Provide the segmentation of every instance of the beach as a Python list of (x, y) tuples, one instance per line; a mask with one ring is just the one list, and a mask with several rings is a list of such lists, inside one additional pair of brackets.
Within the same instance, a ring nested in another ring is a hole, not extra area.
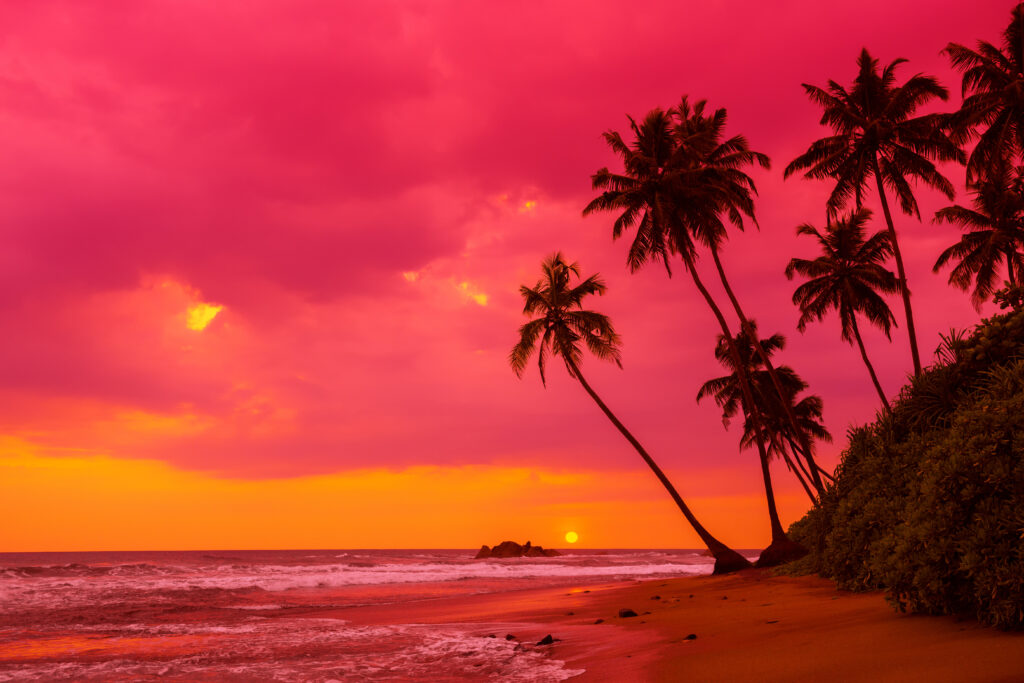
[[(0, 556), (0, 681), (469, 681), (474, 680), (531, 681), (1024, 681), (1024, 635), (982, 627), (973, 621), (895, 613), (880, 593), (848, 593), (817, 577), (776, 577), (764, 569), (711, 577), (709, 558), (697, 550), (625, 551), (576, 551), (557, 557), (473, 561), (468, 550), (417, 551), (260, 551), (161, 553), (77, 553)], [(622, 608), (636, 611), (636, 617), (619, 617)], [(538, 645), (549, 634), (554, 642)]]
[[(891, 608), (880, 592), (858, 593), (837, 590), (830, 581), (816, 577), (777, 577), (764, 570), (750, 570), (723, 577), (706, 576), (575, 587), (570, 590), (526, 590), (511, 594), (440, 600), (421, 605), (414, 618), (425, 623), (505, 622), (508, 629), (532, 651), (543, 650), (572, 670), (584, 670), (572, 681), (998, 681), (1024, 681), (1024, 634), (1003, 632), (981, 626), (972, 620), (901, 614)], [(377, 623), (391, 618), (389, 607), (347, 609), (343, 614), (355, 623)], [(547, 646), (533, 645), (547, 634), (562, 640)], [(634, 609), (638, 617), (618, 618), (619, 609)]]

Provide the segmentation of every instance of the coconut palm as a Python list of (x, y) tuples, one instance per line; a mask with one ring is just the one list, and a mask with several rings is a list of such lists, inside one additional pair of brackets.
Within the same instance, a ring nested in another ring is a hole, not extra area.
[(973, 195), (972, 208), (956, 205), (940, 209), (935, 216), (935, 221), (955, 224), (966, 231), (957, 242), (941, 253), (934, 267), (935, 273), (952, 261), (957, 261), (949, 276), (949, 283), (966, 291), (973, 285), (972, 300), (976, 308), (995, 291), (999, 283), (999, 274), (1005, 263), (1007, 279), (1012, 284), (1017, 284), (1024, 275), (1024, 172), (1024, 168), (1013, 168), (1004, 160), (996, 159), (979, 182), (968, 185)]
[(873, 177), (890, 236), (905, 313), (915, 376), (922, 370), (905, 268), (886, 192), (893, 191), (903, 213), (920, 217), (919, 207), (909, 181), (913, 180), (938, 190), (950, 199), (954, 197), (954, 187), (936, 168), (934, 161), (964, 161), (965, 155), (943, 130), (948, 117), (937, 114), (913, 116), (920, 107), (935, 99), (948, 100), (948, 91), (933, 77), (916, 74), (900, 85), (896, 84), (896, 68), (907, 60), (897, 59), (880, 70), (878, 61), (864, 49), (858, 59), (859, 71), (850, 90), (830, 80), (827, 89), (807, 84), (803, 86), (811, 100), (824, 109), (820, 124), (831, 126), (835, 134), (816, 141), (784, 170), (785, 177), (803, 169), (806, 178), (835, 180), (835, 184), (827, 203), (828, 218), (834, 217), (852, 200), (859, 209), (869, 180)]
[[(608, 316), (582, 308), (587, 297), (604, 294), (606, 286), (598, 275), (581, 278), (579, 264), (566, 262), (560, 253), (555, 253), (542, 263), (543, 278), (533, 287), (522, 286), (520, 290), (525, 302), (523, 315), (536, 316), (520, 328), (518, 342), (510, 353), (509, 362), (515, 373), (521, 377), (535, 351), (542, 383), (546, 385), (545, 369), (549, 356), (560, 357), (571, 377), (575, 378), (613, 424), (641, 456), (667, 490), (685, 517), (715, 558), (715, 573), (729, 572), (751, 566), (747, 560), (711, 535), (698, 521), (664, 473), (634, 436), (626, 428), (591, 387), (580, 370), (584, 346), (597, 358), (613, 362), (621, 367), (620, 340)], [(581, 281), (572, 284), (573, 276)]]
[[(729, 224), (743, 231), (745, 215), (756, 226), (753, 197), (757, 194), (754, 182), (744, 169), (755, 164), (768, 169), (771, 163), (766, 155), (752, 151), (742, 134), (724, 140), (727, 115), (725, 108), (717, 109), (709, 115), (705, 114), (706, 101), (700, 100), (692, 106), (685, 95), (673, 112), (675, 123), (673, 133), (678, 144), (673, 167), (691, 169), (700, 174), (701, 181), (712, 188), (712, 196), (718, 199), (717, 213), (706, 212), (688, 226), (694, 237), (708, 248), (725, 291), (739, 319), (741, 329), (756, 342), (756, 327), (751, 325), (729, 281), (720, 257), (720, 249), (727, 238)], [(811, 480), (819, 494), (825, 489), (813, 456), (809, 436), (799, 427), (799, 420), (786, 396), (786, 392), (770, 358), (760, 344), (753, 344), (780, 399), (778, 403), (802, 447), (800, 452), (808, 461)], [(693, 206), (694, 202), (682, 196), (681, 200)], [(722, 220), (723, 215), (728, 217), (728, 223)]]
[[(785, 347), (785, 339), (780, 333), (759, 339), (756, 334), (757, 327), (755, 321), (749, 321), (750, 328), (756, 332), (753, 337), (742, 330), (733, 341), (740, 352), (740, 356), (755, 393), (756, 407), (763, 438), (768, 444), (769, 457), (782, 458), (801, 484), (813, 502), (817, 498), (809, 483), (811, 475), (798, 456), (803, 447), (781, 404), (782, 400), (762, 360)], [(808, 395), (797, 401), (796, 396), (809, 387), (791, 367), (784, 365), (776, 368), (776, 374), (785, 389), (786, 402), (790, 404), (790, 410), (798, 416), (800, 431), (821, 440), (831, 441), (831, 435), (821, 422), (823, 405), (821, 398), (815, 395)], [(738, 384), (738, 373), (726, 339), (719, 335), (714, 357), (731, 373), (706, 381), (696, 394), (698, 402), (710, 396), (723, 409), (722, 420), (727, 427), (743, 405)], [(744, 407), (743, 431), (740, 441), (740, 449), (750, 448), (758, 438), (754, 421)], [(761, 346), (760, 350), (755, 350), (755, 345)]]
[(890, 234), (882, 230), (867, 238), (866, 226), (872, 214), (864, 208), (851, 212), (847, 217), (826, 226), (823, 233), (807, 223), (798, 227), (797, 234), (815, 237), (822, 254), (814, 259), (792, 258), (784, 272), (791, 281), (796, 273), (807, 279), (793, 293), (793, 301), (799, 308), (801, 313), (797, 326), (802, 333), (810, 321), (820, 321), (833, 310), (839, 313), (841, 339), (849, 343), (856, 342), (884, 409), (888, 411), (889, 405), (866, 351), (857, 320), (859, 314), (879, 328), (890, 338), (895, 318), (883, 296), (898, 291), (897, 278), (883, 264), (891, 253)]
[(952, 118), (953, 138), (961, 144), (976, 138), (977, 142), (969, 157), (967, 169), (969, 182), (977, 182), (997, 160), (1024, 154), (1024, 5), (1018, 4), (1012, 9), (1010, 21), (1003, 34), (1002, 46), (998, 47), (985, 41), (978, 41), (976, 51), (956, 43), (949, 43), (944, 51), (949, 57), (953, 66), (962, 73), (962, 91), (963, 101), (960, 109)]
[[(612, 131), (604, 133), (605, 141), (622, 160), (624, 171), (616, 174), (603, 167), (592, 176), (592, 187), (603, 191), (583, 211), (584, 216), (600, 210), (617, 212), (612, 231), (613, 239), (621, 237), (628, 229), (636, 228), (626, 260), (634, 273), (649, 261), (660, 260), (670, 276), (672, 272), (670, 258), (678, 254), (698, 290), (715, 317), (725, 338), (732, 339), (728, 324), (721, 310), (703, 283), (696, 268), (697, 249), (688, 227), (718, 220), (726, 199), (719, 184), (708, 180), (715, 175), (706, 168), (680, 165), (672, 113), (654, 108), (639, 124), (629, 117), (633, 140), (628, 145), (619, 133)], [(772, 544), (762, 553), (759, 563), (765, 565), (788, 560), (806, 551), (788, 539), (779, 519), (768, 463), (768, 455), (764, 444), (760, 438), (757, 443), (772, 534)], [(754, 398), (745, 374), (741, 372), (739, 378), (743, 399), (747, 405), (753, 405)]]

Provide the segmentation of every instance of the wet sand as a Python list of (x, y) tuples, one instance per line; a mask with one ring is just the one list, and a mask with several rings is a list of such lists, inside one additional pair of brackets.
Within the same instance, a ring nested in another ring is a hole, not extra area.
[[(566, 662), (568, 669), (586, 669), (572, 681), (1024, 681), (1024, 633), (1004, 633), (956, 618), (898, 614), (879, 593), (853, 593), (838, 591), (831, 582), (815, 577), (775, 577), (763, 571), (751, 570), (727, 577), (698, 577), (611, 584), (582, 585), (569, 589), (524, 590), (498, 594), (429, 600), (411, 604), (356, 607), (336, 611), (336, 616), (364, 625), (404, 622), (431, 624), (480, 624), (480, 637), (514, 635), (527, 649), (548, 651), (552, 657)], [(561, 640), (542, 647), (534, 644), (548, 633)], [(634, 609), (638, 617), (618, 618), (620, 608)]]

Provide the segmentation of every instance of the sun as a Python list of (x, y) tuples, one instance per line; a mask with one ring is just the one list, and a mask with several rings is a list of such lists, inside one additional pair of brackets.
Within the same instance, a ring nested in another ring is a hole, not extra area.
[(570, 531), (565, 534), (565, 539), (568, 543), (572, 544), (577, 542), (580, 536), (574, 531)]

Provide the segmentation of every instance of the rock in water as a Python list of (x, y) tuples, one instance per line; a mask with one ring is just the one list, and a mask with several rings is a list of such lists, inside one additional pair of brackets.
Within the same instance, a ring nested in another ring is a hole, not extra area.
[(512, 541), (505, 541), (492, 548), (490, 557), (499, 558), (504, 558), (521, 557), (523, 554), (523, 546), (521, 546), (517, 543)]
[(637, 617), (638, 613), (631, 609), (624, 608), (619, 610), (618, 615), (621, 618)]
[(505, 541), (491, 548), (484, 544), (473, 559), (502, 558), (531, 557), (553, 557), (561, 554), (555, 550), (545, 549), (540, 546), (533, 546), (529, 540), (524, 546), (512, 541)]
[(548, 634), (536, 644), (538, 645), (548, 645), (552, 644), (557, 640), (552, 637), (552, 635)]

